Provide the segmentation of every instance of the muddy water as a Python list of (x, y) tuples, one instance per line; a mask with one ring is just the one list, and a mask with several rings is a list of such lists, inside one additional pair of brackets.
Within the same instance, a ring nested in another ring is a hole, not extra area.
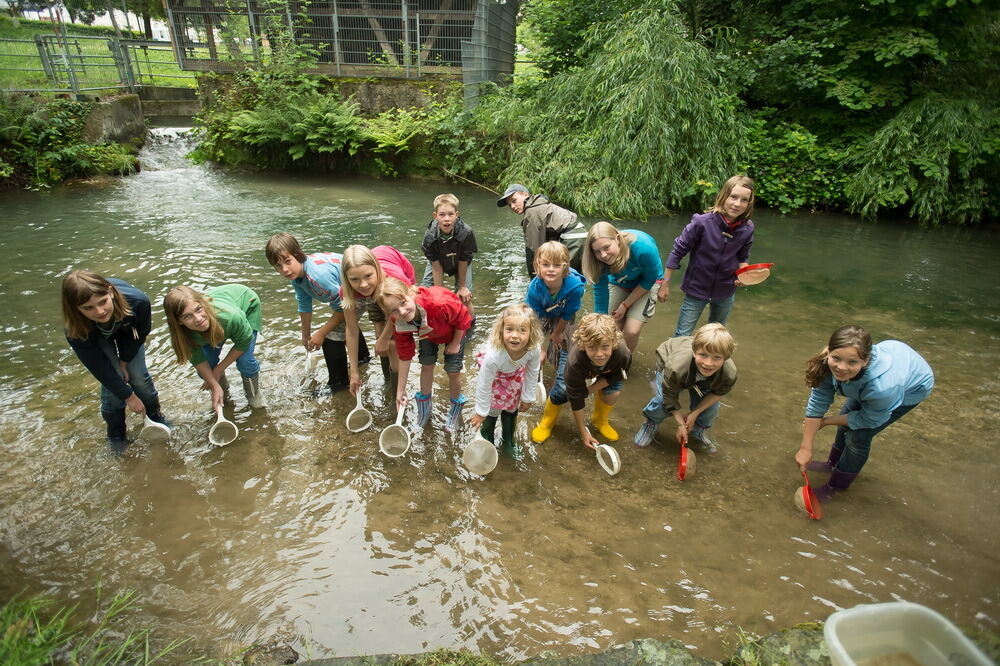
[[(223, 656), (254, 639), (285, 631), (300, 652), (316, 657), (465, 647), (512, 661), (546, 650), (579, 655), (640, 637), (676, 637), (706, 657), (727, 656), (739, 631), (765, 633), (861, 603), (905, 599), (926, 604), (962, 625), (999, 628), (996, 445), (1000, 320), (996, 231), (923, 230), (906, 223), (865, 224), (832, 215), (785, 217), (760, 212), (753, 259), (779, 264), (771, 281), (740, 293), (731, 321), (741, 378), (716, 424), (722, 452), (700, 457), (697, 476), (681, 484), (674, 476), (677, 448), (663, 430), (653, 448), (638, 450), (629, 443), (641, 420), (655, 348), (674, 328), (680, 293), (676, 291), (644, 331), (631, 376), (615, 414), (623, 472), (610, 479), (576, 440), (568, 412), (546, 445), (528, 445), (524, 463), (505, 460), (486, 480), (470, 476), (461, 465), (459, 444), (444, 433), (443, 382), (432, 427), (418, 434), (407, 457), (392, 461), (377, 453), (377, 433), (392, 417), (377, 367), (365, 374), (365, 400), (376, 414), (376, 428), (354, 436), (342, 425), (353, 399), (314, 393), (319, 382), (304, 371), (292, 290), (265, 262), (263, 244), (276, 231), (290, 231), (310, 250), (340, 250), (349, 243), (393, 243), (415, 258), (434, 194), (454, 190), (479, 239), (475, 295), (481, 322), (523, 295), (525, 284), (519, 226), (485, 191), (465, 186), (221, 173), (183, 163), (184, 144), (162, 140), (144, 155), (147, 171), (114, 184), (4, 195), (2, 229), (4, 341), (0, 354), (0, 593), (45, 593), (93, 608), (93, 587), (137, 589), (143, 602), (130, 618), (167, 638), (191, 636), (186, 655)], [(924, 353), (939, 377), (931, 399), (877, 439), (869, 465), (845, 498), (827, 506), (821, 523), (802, 518), (792, 501), (799, 477), (793, 464), (806, 392), (800, 370), (833, 329), (846, 321), (865, 324), (877, 339), (900, 337)], [(154, 448), (138, 442), (119, 460), (104, 448), (94, 381), (71, 355), (59, 327), (58, 281), (71, 267), (87, 267), (143, 287), (156, 303), (148, 356), (167, 414), (178, 427), (172, 443)], [(207, 445), (210, 409), (192, 370), (174, 364), (159, 301), (175, 283), (201, 287), (240, 280), (262, 295), (266, 326), (259, 350), (268, 409), (249, 412), (236, 379), (227, 413), (242, 429), (240, 440), (223, 450)], [(647, 226), (665, 252), (686, 218), (653, 219)], [(525, 443), (538, 411), (521, 418), (518, 433)]]

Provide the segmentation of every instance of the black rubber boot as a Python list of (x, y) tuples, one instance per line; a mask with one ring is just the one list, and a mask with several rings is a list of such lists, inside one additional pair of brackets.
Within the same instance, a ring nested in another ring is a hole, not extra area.
[(368, 364), (371, 360), (371, 355), (366, 341), (363, 335), (359, 335), (358, 352), (358, 366)]
[[(328, 372), (328, 385), (334, 394), (349, 387), (348, 359), (345, 342), (327, 339), (323, 339), (322, 348)], [(363, 340), (363, 336), (359, 345), (359, 355)], [(367, 354), (367, 346), (363, 349)]]
[(158, 397), (157, 397), (149, 401), (143, 401), (147, 414), (152, 421), (163, 424), (169, 428), (173, 427), (171, 423), (162, 415), (160, 403)]
[(101, 414), (107, 425), (107, 441), (109, 446), (116, 455), (123, 455), (129, 444), (127, 436), (126, 417), (124, 406), (122, 409), (111, 412), (107, 412), (102, 410)]
[(390, 362), (388, 356), (380, 356), (381, 370), (382, 368), (383, 375), (386, 380), (391, 380), (391, 374), (392, 374)]
[(492, 443), (495, 443), (495, 429), (497, 417), (493, 416), (487, 416), (484, 420), (481, 426), (480, 433), (485, 439)]
[(516, 441), (515, 434), (517, 411), (501, 411), (500, 417), (501, 425), (501, 440), (502, 444), (501, 449), (504, 454), (515, 460), (519, 460), (523, 459), (523, 450)]

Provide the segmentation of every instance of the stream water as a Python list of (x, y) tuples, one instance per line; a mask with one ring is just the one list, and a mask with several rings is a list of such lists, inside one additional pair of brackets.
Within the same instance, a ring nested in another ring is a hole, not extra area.
[[(682, 484), (674, 476), (678, 448), (662, 430), (654, 447), (639, 450), (630, 443), (647, 400), (655, 347), (674, 329), (681, 292), (677, 289), (644, 330), (632, 371), (612, 420), (621, 434), (622, 473), (609, 478), (577, 440), (568, 411), (544, 446), (529, 444), (522, 464), (505, 459), (488, 478), (473, 477), (462, 468), (460, 444), (443, 433), (445, 383), (439, 380), (435, 419), (403, 459), (388, 459), (377, 452), (378, 431), (393, 420), (378, 367), (365, 371), (364, 396), (376, 415), (375, 428), (354, 436), (342, 425), (353, 398), (314, 392), (323, 374), (305, 375), (293, 291), (264, 259), (264, 243), (273, 232), (291, 231), (308, 251), (341, 251), (347, 244), (394, 244), (416, 261), (434, 195), (452, 190), (479, 239), (475, 289), (478, 317), (488, 324), (501, 306), (521, 300), (527, 284), (519, 224), (489, 193), (472, 186), (233, 173), (192, 166), (182, 158), (190, 143), (170, 130), (159, 130), (142, 156), (143, 172), (110, 184), (78, 184), (40, 193), (3, 194), (0, 301), (5, 315), (0, 362), (0, 594), (44, 593), (94, 609), (94, 587), (137, 589), (142, 603), (129, 618), (164, 639), (192, 637), (178, 657), (223, 656), (256, 639), (284, 632), (300, 652), (313, 657), (468, 648), (511, 662), (547, 650), (566, 655), (598, 651), (637, 637), (678, 638), (703, 657), (729, 656), (740, 632), (764, 634), (862, 603), (903, 599), (924, 603), (962, 626), (1000, 629), (996, 452), (1000, 379), (1000, 275), (996, 229), (922, 229), (909, 222), (866, 223), (836, 214), (781, 216), (760, 210), (752, 260), (777, 262), (770, 281), (739, 293), (731, 320), (740, 377), (714, 428), (723, 447), (715, 457), (700, 456), (697, 475)], [(793, 463), (806, 395), (803, 364), (842, 323), (861, 323), (878, 339), (899, 338), (917, 348), (937, 371), (937, 387), (928, 401), (876, 439), (870, 463), (847, 494), (826, 506), (823, 521), (809, 521), (792, 504), (800, 478)], [(147, 356), (167, 415), (177, 427), (170, 444), (152, 447), (138, 441), (122, 459), (109, 455), (94, 382), (62, 337), (58, 299), (60, 278), (75, 266), (122, 278), (148, 292), (155, 305)], [(265, 329), (258, 345), (267, 410), (249, 411), (236, 378), (227, 412), (243, 431), (235, 444), (216, 450), (206, 442), (212, 415), (192, 368), (174, 363), (160, 302), (176, 283), (200, 288), (235, 281), (249, 285), (263, 297)], [(691, 213), (645, 222), (664, 256)], [(517, 432), (525, 444), (538, 410), (522, 415)]]

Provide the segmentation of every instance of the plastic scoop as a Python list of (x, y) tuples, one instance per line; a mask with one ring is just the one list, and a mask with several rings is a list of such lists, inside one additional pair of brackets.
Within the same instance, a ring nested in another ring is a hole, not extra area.
[(222, 406), (216, 407), (217, 421), (212, 427), (209, 432), (209, 441), (214, 445), (218, 447), (224, 446), (229, 444), (235, 440), (239, 434), (239, 430), (234, 423), (226, 419), (223, 415)]
[(371, 412), (362, 406), (362, 400), (361, 391), (359, 390), (357, 396), (356, 407), (346, 416), (346, 427), (352, 432), (360, 432), (365, 430), (372, 425), (373, 417)]
[(804, 469), (802, 473), (805, 485), (797, 489), (795, 493), (795, 502), (798, 507), (809, 515), (810, 518), (817, 520), (821, 519), (822, 515), (822, 510), (819, 501), (810, 485), (807, 473)]
[(165, 425), (154, 421), (146, 414), (144, 417), (144, 424), (138, 435), (138, 438), (151, 443), (163, 443), (169, 440), (172, 431)]
[(751, 264), (737, 270), (735, 274), (736, 278), (745, 286), (756, 285), (766, 280), (770, 275), (770, 269), (776, 264), (772, 263), (759, 263), (755, 264)]
[(620, 458), (618, 452), (612, 447), (606, 444), (599, 444), (596, 448), (596, 454), (597, 460), (601, 467), (606, 471), (609, 476), (614, 476), (620, 471), (621, 467)]
[(680, 455), (677, 470), (677, 478), (682, 481), (694, 475), (696, 470), (697, 462), (697, 458), (694, 452), (690, 448), (686, 447), (685, 442), (680, 442)]
[(404, 408), (400, 407), (394, 424), (386, 427), (379, 436), (379, 447), (381, 452), (389, 457), (395, 458), (404, 455), (408, 450), (410, 446), (410, 434), (408, 430), (401, 425), (405, 412)]
[(544, 405), (547, 398), (547, 394), (543, 380), (542, 368), (540, 366), (539, 370), (538, 381), (536, 385), (535, 403), (539, 405)]
[(478, 475), (485, 476), (494, 470), (498, 463), (498, 452), (496, 446), (478, 433), (464, 449), (462, 458), (464, 466), (471, 472)]

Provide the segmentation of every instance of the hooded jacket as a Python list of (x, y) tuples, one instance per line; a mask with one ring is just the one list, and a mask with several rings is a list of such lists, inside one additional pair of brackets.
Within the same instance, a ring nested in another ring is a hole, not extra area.
[(680, 396), (682, 391), (699, 386), (697, 390), (718, 395), (726, 395), (731, 391), (737, 379), (737, 369), (731, 358), (725, 360), (721, 368), (702, 382), (696, 382), (698, 371), (694, 361), (693, 336), (684, 336), (667, 339), (656, 350), (657, 361), (656, 365), (657, 371), (662, 372), (663, 410), (668, 413), (681, 409)]

